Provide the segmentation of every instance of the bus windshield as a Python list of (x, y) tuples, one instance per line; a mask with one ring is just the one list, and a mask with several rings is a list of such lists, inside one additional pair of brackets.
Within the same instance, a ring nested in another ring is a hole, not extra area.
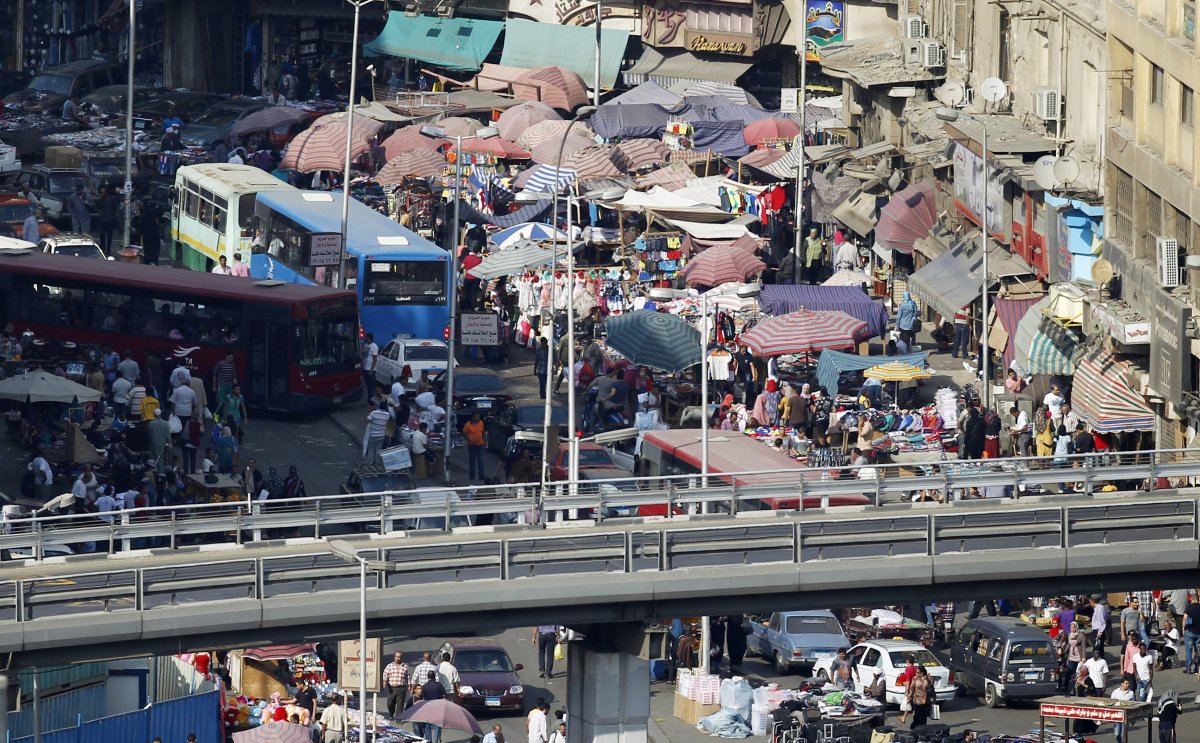
[(418, 304), (438, 305), (446, 303), (446, 265), (438, 261), (374, 261), (367, 263), (365, 276), (362, 280), (362, 301), (363, 305)]
[(296, 363), (300, 368), (309, 371), (319, 368), (325, 371), (354, 368), (358, 363), (356, 338), (357, 324), (353, 316), (348, 317), (309, 319), (296, 322)]

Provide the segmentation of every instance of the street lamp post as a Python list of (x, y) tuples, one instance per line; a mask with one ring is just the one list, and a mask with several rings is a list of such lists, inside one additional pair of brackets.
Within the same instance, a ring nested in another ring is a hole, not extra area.
[(596, 16), (595, 27), (596, 34), (595, 41), (594, 72), (594, 83), (592, 101), (593, 106), (599, 107), (600, 102), (601, 58), (602, 22), (603, 0), (596, 0), (595, 7)]
[(127, 89), (125, 140), (125, 168), (124, 191), (124, 215), (122, 239), (122, 248), (129, 246), (131, 238), (133, 158), (133, 125), (134, 103), (136, 27), (136, 7), (139, 0), (129, 0), (129, 15)]
[(805, 138), (807, 130), (806, 105), (807, 69), (807, 30), (802, 30), (802, 46), (799, 51), (800, 81), (797, 105), (801, 120), (801, 131), (795, 140), (793, 150), (798, 153), (795, 178), (793, 261), (793, 284), (800, 285), (800, 263), (803, 228), (802, 192), (804, 172)]
[[(453, 195), (454, 202), (451, 245), (445, 246), (450, 253), (447, 301), (449, 306), (449, 331), (447, 335), (448, 359), (446, 377), (446, 412), (443, 447), (444, 455), (444, 483), (449, 485), (451, 480), (449, 463), (452, 450), (452, 436), (456, 426), (454, 421), (455, 361), (456, 345), (455, 336), (458, 318), (457, 275), (460, 221), (460, 207), (462, 148), (463, 135), (448, 136), (443, 127), (422, 126), (419, 132), (425, 136), (444, 139), (450, 138), (455, 140), (455, 177)], [(487, 127), (476, 130), (475, 138), (486, 139), (498, 136), (498, 130), (493, 127)]]
[(981, 302), (982, 328), (980, 342), (980, 371), (982, 379), (981, 401), (985, 409), (990, 407), (991, 387), (989, 375), (989, 349), (987, 339), (988, 332), (987, 325), (989, 306), (989, 290), (988, 225), (988, 180), (989, 176), (987, 126), (982, 119), (951, 108), (939, 108), (935, 113), (938, 118), (947, 122), (952, 122), (962, 119), (975, 121), (980, 127), (982, 134), (981, 140), (983, 169), (982, 201), (980, 219), (981, 234), (980, 241), (982, 252), (982, 281)]
[(366, 716), (367, 712), (366, 697), (367, 662), (367, 615), (366, 606), (367, 574), (368, 568), (375, 570), (389, 570), (393, 563), (369, 560), (360, 556), (353, 544), (343, 540), (329, 540), (327, 544), (331, 552), (340, 559), (353, 563), (358, 563), (360, 570), (360, 585), (359, 608), (360, 612), (359, 633), (359, 704), (360, 718), (359, 741), (366, 741)]
[(348, 215), (350, 195), (349, 189), (352, 159), (354, 113), (355, 107), (359, 26), (360, 11), (362, 7), (378, 0), (344, 0), (354, 6), (354, 14), (351, 51), (350, 85), (348, 99), (346, 124), (347, 126), (343, 180), (343, 200), (341, 212), (341, 242), (338, 254), (336, 288), (345, 288), (345, 268), (344, 264), (346, 245), (348, 238)]

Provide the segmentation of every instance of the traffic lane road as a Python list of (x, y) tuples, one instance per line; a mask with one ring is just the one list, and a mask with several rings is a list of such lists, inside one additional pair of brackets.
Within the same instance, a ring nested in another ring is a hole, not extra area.
[[(943, 704), (940, 722), (951, 726), (952, 732), (959, 732), (967, 728), (992, 735), (1005, 734), (1020, 735), (1037, 728), (1039, 724), (1038, 706), (1036, 702), (1018, 702), (1009, 707), (994, 709), (988, 708), (978, 697), (961, 695), (950, 702)], [(1200, 683), (1195, 675), (1189, 675), (1178, 669), (1156, 672), (1153, 683), (1157, 695), (1173, 687), (1193, 713), (1197, 706), (1192, 703), (1200, 692)], [(766, 659), (748, 656), (743, 663), (742, 669), (746, 675), (758, 677), (770, 683), (778, 683), (781, 688), (796, 688), (804, 677), (795, 673), (780, 676)], [(1110, 646), (1107, 658), (1111, 670), (1106, 696), (1115, 688), (1116, 670), (1119, 666), (1119, 657), (1113, 654)], [(1190, 726), (1187, 732), (1180, 725), (1178, 741), (1200, 741), (1200, 725)], [(898, 725), (899, 712), (893, 707), (888, 709), (888, 724)], [(1104, 725), (1094, 738), (1106, 741), (1111, 734), (1111, 727)], [(945, 665), (948, 656), (939, 647), (932, 650)], [(1062, 730), (1061, 722), (1047, 719), (1047, 728)], [(1131, 729), (1141, 736), (1145, 735), (1145, 723), (1139, 723)], [(1129, 740), (1142, 740), (1132, 734)]]
[[(545, 699), (550, 706), (552, 722), (555, 710), (566, 708), (566, 661), (555, 662), (554, 678), (547, 680), (538, 677), (536, 647), (531, 642), (533, 628), (519, 628), (498, 632), (484, 631), (472, 637), (436, 637), (401, 639), (385, 639), (383, 646), (383, 657), (388, 663), (397, 650), (402, 652), (411, 670), (421, 661), (423, 651), (435, 653), (445, 642), (459, 640), (493, 639), (504, 647), (513, 663), (524, 665), (518, 675), (525, 690), (525, 711), (531, 709), (539, 699)], [(485, 733), (490, 731), (493, 724), (501, 725), (507, 741), (514, 743), (528, 743), (525, 728), (525, 712), (501, 715), (480, 714), (475, 717)], [(447, 730), (443, 732), (443, 741), (468, 740), (471, 734)], [(378, 707), (386, 713), (386, 707), (382, 696)]]

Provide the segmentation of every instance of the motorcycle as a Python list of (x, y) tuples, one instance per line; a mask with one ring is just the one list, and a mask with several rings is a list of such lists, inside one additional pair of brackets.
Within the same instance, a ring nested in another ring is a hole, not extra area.
[(955, 606), (953, 602), (939, 602), (936, 618), (936, 629), (939, 634), (943, 647), (949, 647), (954, 634)]
[(584, 432), (591, 434), (622, 429), (628, 427), (629, 423), (620, 408), (612, 407), (602, 410), (598, 402), (598, 390), (592, 386), (587, 392), (582, 424)]

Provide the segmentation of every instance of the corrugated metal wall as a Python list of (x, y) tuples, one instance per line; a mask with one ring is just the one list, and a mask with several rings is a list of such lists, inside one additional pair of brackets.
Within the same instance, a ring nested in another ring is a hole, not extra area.
[[(82, 725), (42, 735), (42, 743), (114, 743), (118, 741), (137, 742), (159, 737), (165, 741), (186, 740), (188, 733), (196, 733), (198, 743), (221, 743), (219, 721), (220, 702), (218, 690), (155, 704), (147, 709), (86, 722)], [(18, 738), (14, 736), (11, 743), (32, 743), (32, 736)]]
[[(61, 687), (82, 682), (90, 679), (107, 677), (108, 664), (103, 662), (96, 663), (84, 663), (36, 669), (39, 687), (42, 694), (51, 693)], [(19, 681), (22, 695), (27, 697), (32, 694), (34, 669), (27, 669), (19, 671)]]
[[(96, 684), (40, 699), (41, 728), (44, 732), (75, 727), (82, 718), (84, 722), (104, 717), (107, 711), (106, 690), (104, 684)], [(27, 703), (21, 711), (9, 713), (9, 731), (13, 738), (33, 735), (33, 709), (31, 703)]]
[(161, 702), (211, 691), (216, 688), (215, 683), (198, 672), (192, 665), (172, 656), (160, 656), (155, 659), (154, 701)]

